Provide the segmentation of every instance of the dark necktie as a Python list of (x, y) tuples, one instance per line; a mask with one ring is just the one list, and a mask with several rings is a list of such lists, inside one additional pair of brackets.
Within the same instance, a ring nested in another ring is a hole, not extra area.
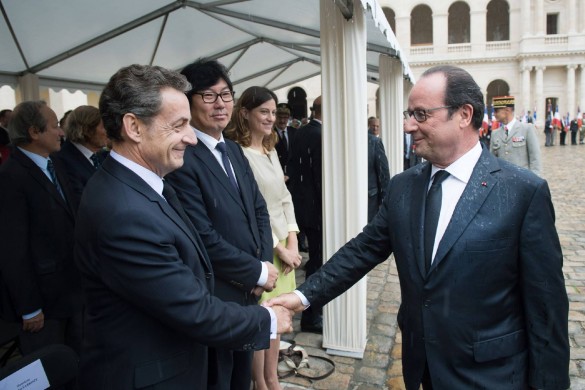
[(508, 132), (508, 127), (506, 126), (504, 126), (505, 132), (506, 137), (508, 137), (509, 131)]
[(441, 184), (450, 174), (444, 170), (440, 170), (435, 173), (432, 185), (427, 194), (425, 210), (424, 235), (425, 264), (427, 273), (430, 268), (432, 261), (432, 257), (435, 238), (440, 213), (442, 198), (442, 193)]
[(97, 154), (95, 153), (90, 156), (90, 160), (92, 161), (93, 165), (94, 166), (96, 170), (101, 166), (101, 163), (99, 158)]
[(163, 190), (162, 194), (164, 198), (165, 198), (167, 202), (177, 213), (180, 216), (193, 234), (194, 227), (193, 227), (180, 202), (174, 189), (170, 184), (163, 180)]
[(289, 150), (289, 146), (287, 136), (286, 130), (282, 130), (281, 133), (281, 137), (285, 145), (287, 151)]
[(221, 152), (222, 160), (224, 167), (230, 182), (236, 191), (239, 193), (239, 188), (235, 177), (232, 171), (231, 165), (228, 154), (225, 142), (219, 142), (215, 147)]
[(47, 170), (49, 173), (52, 181), (60, 195), (65, 199), (64, 195), (56, 175), (56, 173), (53, 162), (49, 159), (47, 162)]

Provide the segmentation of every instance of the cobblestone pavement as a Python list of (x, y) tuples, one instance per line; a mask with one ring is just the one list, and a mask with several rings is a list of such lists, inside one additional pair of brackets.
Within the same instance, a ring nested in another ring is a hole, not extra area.
[[(578, 390), (585, 390), (585, 145), (541, 147), (543, 162), (543, 176), (549, 182), (556, 213), (556, 225), (563, 250), (566, 287), (570, 302), (569, 327), (571, 350), (571, 363), (570, 367), (571, 389)], [(368, 277), (368, 340), (363, 360), (344, 357), (328, 356), (336, 362), (336, 370), (330, 377), (313, 383), (301, 378), (288, 378), (281, 383), (284, 390), (317, 389), (347, 390), (404, 389), (401, 371), (401, 335), (397, 328), (396, 317), (400, 300), (398, 280), (396, 268), (392, 258), (372, 271)], [(294, 325), (295, 332), (290, 335), (284, 335), (284, 339), (293, 339), (310, 353), (327, 356), (321, 347), (322, 335), (300, 332), (299, 316), (297, 314)], [(302, 282), (304, 276), (301, 270), (297, 275), (298, 283)]]

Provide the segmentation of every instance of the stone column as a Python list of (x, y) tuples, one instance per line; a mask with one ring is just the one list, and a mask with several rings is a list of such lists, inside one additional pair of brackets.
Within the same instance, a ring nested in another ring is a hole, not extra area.
[(535, 83), (536, 101), (535, 106), (537, 110), (537, 124), (542, 130), (546, 117), (546, 109), (545, 111), (546, 103), (544, 100), (544, 89), (543, 74), (546, 67), (542, 66), (536, 66), (536, 78)]
[(39, 75), (28, 73), (18, 78), (18, 82), (20, 93), (21, 101), (34, 100), (39, 100), (40, 96), (39, 85)]
[(448, 13), (433, 13), (433, 45), (434, 49), (433, 53), (436, 54), (447, 53), (448, 37)]
[(522, 22), (522, 26), (523, 30), (521, 36), (524, 37), (533, 35), (532, 26), (532, 18), (533, 16), (531, 10), (531, 0), (522, 0), (521, 16)]
[(487, 11), (485, 8), (481, 9), (475, 9), (472, 7), (476, 7), (478, 2), (473, 2), (471, 6), (470, 13), (470, 22), (471, 30), (470, 41), (472, 45), (472, 50), (477, 53), (483, 53), (485, 50), (486, 40), (487, 38), (486, 33), (487, 23), (486, 19), (487, 15)]
[[(567, 104), (566, 109), (570, 114), (571, 119), (575, 116), (576, 112), (575, 99), (576, 101), (576, 87), (575, 70), (577, 66), (573, 64), (569, 64), (567, 67)], [(563, 113), (563, 110), (560, 111)]]
[(544, 0), (536, 0), (535, 8), (536, 14), (536, 25), (534, 29), (535, 34), (539, 36), (541, 36), (545, 34), (546, 22), (544, 15)]
[(531, 107), (531, 101), (530, 96), (531, 98), (530, 83), (530, 75), (532, 68), (532, 66), (523, 65), (522, 70), (522, 103), (524, 111), (533, 110), (533, 107)]
[(579, 104), (579, 108), (583, 114), (584, 111), (585, 113), (585, 64), (581, 64), (580, 67), (580, 85), (579, 92), (580, 90)]
[[(577, 14), (578, 16), (577, 0), (569, 0), (568, 5), (568, 13), (569, 19), (568, 34), (572, 34), (576, 33), (577, 29)], [(581, 7), (582, 9), (585, 5), (581, 0)], [(572, 112), (571, 115), (575, 115)]]

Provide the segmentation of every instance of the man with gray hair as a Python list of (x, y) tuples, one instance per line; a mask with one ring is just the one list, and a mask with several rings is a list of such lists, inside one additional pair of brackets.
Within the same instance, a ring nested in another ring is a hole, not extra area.
[(224, 302), (212, 296), (214, 289), (214, 271), (198, 233), (187, 217), (171, 185), (163, 179), (170, 172), (182, 166), (186, 147), (198, 143), (188, 123), (191, 118), (188, 101), (184, 93), (190, 86), (182, 75), (160, 67), (134, 65), (120, 69), (110, 80), (100, 97), (100, 109), (104, 125), (113, 145), (109, 156), (87, 184), (80, 204), (75, 235), (75, 253), (82, 277), (86, 299), (85, 336), (80, 365), (80, 384), (84, 390), (132, 389), (136, 388), (207, 389), (208, 345), (244, 350), (266, 349), (276, 334), (292, 330), (291, 312), (279, 306), (272, 311), (259, 305), (243, 307), (235, 303)]
[(10, 137), (14, 147), (10, 159), (0, 167), (0, 243), (2, 250), (0, 292), (1, 296), (0, 309), (1, 315), (5, 320), (23, 323), (19, 340), (22, 353), (27, 354), (50, 344), (64, 343), (78, 350), (81, 342), (81, 319), (82, 303), (79, 277), (73, 259), (73, 234), (76, 209), (72, 192), (64, 168), (59, 162), (51, 159), (50, 154), (60, 150), (60, 143), (63, 133), (58, 124), (57, 115), (42, 101), (26, 101), (16, 106), (9, 127)]

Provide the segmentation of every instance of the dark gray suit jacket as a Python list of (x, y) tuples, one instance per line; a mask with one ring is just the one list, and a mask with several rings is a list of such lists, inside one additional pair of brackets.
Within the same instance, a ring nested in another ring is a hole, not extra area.
[(393, 254), (398, 268), (402, 299), (398, 319), (403, 341), (403, 373), (407, 389), (417, 390), (427, 361), (434, 388), (445, 389), (483, 388), (488, 389), (516, 388), (565, 389), (569, 387), (568, 303), (562, 270), (562, 254), (554, 222), (554, 211), (547, 182), (531, 172), (496, 158), (484, 148), (439, 245), (430, 273), (425, 274), (424, 255), (424, 207), (431, 166), (427, 162), (393, 177), (380, 211), (361, 233), (342, 248), (299, 288), (312, 304), (325, 304), (357, 282), (363, 275)]
[(207, 345), (212, 346), (248, 350), (263, 349), (269, 347), (270, 315), (266, 309), (258, 306), (244, 308), (236, 304), (224, 302), (212, 296), (213, 288), (213, 270), (196, 231), (190, 228), (168, 203), (138, 176), (112, 158), (108, 158), (88, 183), (79, 208), (75, 239), (76, 259), (82, 274), (87, 306), (85, 321), (85, 336), (80, 365), (81, 388), (101, 390), (142, 388), (157, 389), (205, 389), (207, 385)]

